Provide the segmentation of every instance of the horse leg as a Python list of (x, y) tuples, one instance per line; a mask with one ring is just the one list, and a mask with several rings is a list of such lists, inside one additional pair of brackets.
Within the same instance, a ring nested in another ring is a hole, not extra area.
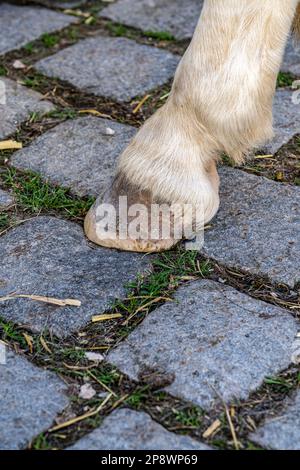
[[(106, 208), (113, 207), (117, 221), (107, 230), (98, 230), (103, 220), (103, 200), (98, 200), (87, 215), (85, 222), (85, 230), (88, 238), (100, 245), (126, 250), (151, 252), (168, 249), (186, 235), (177, 230), (183, 219), (179, 216), (184, 207), (189, 206), (189, 215), (193, 217), (194, 231), (200, 230), (217, 212), (219, 204), (218, 188), (219, 184), (216, 163), (221, 153), (225, 153), (240, 164), (249, 150), (272, 137), (272, 104), (276, 81), (285, 46), (299, 0), (206, 0), (192, 41), (178, 67), (168, 101), (144, 124), (120, 157), (115, 177), (105, 199)], [(160, 226), (153, 231), (153, 221), (151, 217), (151, 208), (160, 204), (172, 209), (160, 211), (159, 223), (168, 221), (171, 229), (164, 237)], [(136, 237), (136, 230), (126, 231), (132, 223), (136, 227), (135, 215), (142, 207), (147, 210), (139, 220), (140, 231)], [(120, 200), (127, 201), (127, 218), (121, 227)]]

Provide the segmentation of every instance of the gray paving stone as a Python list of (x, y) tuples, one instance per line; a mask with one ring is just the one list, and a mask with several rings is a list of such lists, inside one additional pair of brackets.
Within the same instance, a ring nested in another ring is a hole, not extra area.
[[(16, 152), (11, 159), (12, 165), (20, 169), (28, 169), (41, 173), (43, 177), (55, 184), (59, 184), (65, 187), (71, 188), (72, 193), (81, 196), (91, 195), (96, 196), (104, 192), (109, 181), (114, 172), (117, 157), (129, 142), (136, 131), (133, 127), (94, 117), (85, 117), (74, 120), (67, 121), (39, 137), (28, 147)], [(113, 135), (106, 135), (107, 128), (111, 129), (116, 133)]]
[(108, 361), (114, 364), (133, 379), (139, 379), (156, 371), (169, 379), (171, 383), (165, 389), (173, 395), (189, 400), (206, 409), (210, 408), (221, 397), (227, 402), (235, 398), (244, 399), (261, 384), (266, 376), (275, 374), (290, 365), (293, 341), (297, 332), (297, 323), (289, 313), (282, 309), (254, 299), (227, 286), (210, 281), (201, 280), (182, 287), (175, 293), (175, 302), (169, 302), (150, 313), (144, 321), (114, 350), (108, 354)]
[(189, 437), (177, 435), (170, 432), (165, 429), (159, 424), (152, 420), (150, 416), (143, 412), (138, 412), (126, 409), (120, 409), (110, 414), (103, 422), (101, 426), (91, 433), (81, 439), (68, 450), (209, 450), (207, 446)]
[(198, 21), (204, 0), (119, 0), (100, 11), (101, 16), (123, 24), (141, 29), (145, 31), (164, 32), (168, 32), (178, 39), (183, 39), (192, 37), (193, 33)]
[(281, 70), (285, 72), (289, 72), (296, 76), (300, 76), (300, 48), (299, 44), (298, 44), (291, 39), (290, 39), (287, 45)]
[(0, 450), (14, 450), (25, 448), (35, 436), (50, 427), (56, 417), (68, 405), (68, 400), (65, 394), (66, 390), (65, 384), (57, 377), (53, 374), (38, 368), (29, 363), (28, 361), (12, 352), (7, 349), (6, 358), (6, 364), (0, 364), (0, 413), (1, 417), (0, 424)]
[(68, 298), (78, 299), (82, 302), (81, 307), (59, 307), (26, 299), (15, 299), (1, 303), (1, 318), (28, 325), (35, 330), (50, 329), (59, 336), (65, 336), (78, 329), (90, 321), (92, 315), (99, 314), (110, 307), (115, 299), (125, 296), (126, 290), (123, 286), (137, 277), (139, 273), (144, 273), (149, 266), (150, 261), (137, 254), (114, 251), (100, 248), (88, 243), (80, 226), (74, 223), (51, 217), (37, 217), (12, 230), (0, 238), (0, 253), (5, 262), (0, 264), (0, 297), (13, 292), (21, 294), (35, 294), (63, 299)]
[(219, 213), (212, 223), (212, 228), (205, 232), (204, 252), (209, 256), (226, 265), (242, 269), (250, 273), (268, 277), (272, 282), (285, 283), (292, 288), (300, 281), (300, 274), (299, 270), (300, 262), (300, 191), (298, 187), (277, 183), (262, 177), (254, 176), (240, 170), (228, 168), (220, 168), (221, 182), (221, 204)]
[(90, 93), (120, 101), (129, 101), (135, 96), (143, 94), (152, 89), (165, 83), (173, 76), (180, 58), (175, 55), (161, 49), (139, 44), (134, 41), (124, 38), (95, 37), (86, 39), (47, 58), (43, 59), (35, 64), (37, 70), (51, 77), (56, 77), (69, 82), (78, 88)]
[(4, 3), (0, 5), (0, 28), (1, 32), (0, 45), (0, 54), (6, 53), (12, 50), (20, 48), (29, 42), (38, 39), (42, 34), (51, 32), (62, 29), (72, 23), (76, 22), (76, 18), (72, 16), (42, 8), (36, 7), (18, 6)]
[(0, 189), (0, 210), (2, 210), (8, 207), (13, 204), (14, 200), (10, 193), (7, 192)]
[(46, 113), (55, 108), (54, 105), (48, 101), (45, 101), (40, 93), (31, 90), (7, 78), (1, 78), (0, 83), (0, 113), (3, 117), (0, 121), (0, 140), (15, 132), (20, 124), (28, 118), (32, 112)]
[(276, 91), (273, 107), (274, 129), (275, 136), (272, 141), (263, 146), (266, 153), (274, 154), (284, 145), (289, 142), (295, 134), (300, 133), (300, 105), (292, 100), (295, 90), (287, 89), (280, 89)]
[(262, 446), (276, 450), (300, 450), (300, 392), (299, 390), (294, 399), (289, 400), (286, 404), (286, 410), (279, 416), (271, 420), (267, 420), (265, 424), (260, 427), (255, 433), (250, 436), (250, 439)]

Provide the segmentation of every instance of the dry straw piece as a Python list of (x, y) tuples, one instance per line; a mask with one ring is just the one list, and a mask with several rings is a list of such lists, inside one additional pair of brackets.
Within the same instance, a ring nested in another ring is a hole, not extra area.
[(0, 150), (8, 150), (21, 149), (22, 147), (22, 143), (14, 141), (15, 140), (7, 140), (5, 141), (0, 141)]
[(0, 297), (0, 302), (11, 300), (18, 298), (23, 298), (30, 299), (30, 300), (42, 302), (59, 306), (73, 306), (80, 307), (81, 305), (81, 301), (74, 299), (60, 299), (43, 296), (38, 295), (22, 294), (12, 294), (2, 297)]

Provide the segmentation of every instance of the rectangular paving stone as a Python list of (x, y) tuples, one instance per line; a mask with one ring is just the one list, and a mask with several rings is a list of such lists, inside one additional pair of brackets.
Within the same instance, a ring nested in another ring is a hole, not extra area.
[(19, 6), (3, 3), (0, 6), (0, 29), (1, 33), (0, 44), (0, 55), (16, 49), (20, 48), (29, 42), (38, 39), (42, 34), (51, 32), (62, 29), (67, 26), (77, 21), (75, 17), (44, 8), (24, 6)]
[(46, 75), (67, 81), (83, 91), (122, 102), (128, 101), (137, 95), (141, 95), (167, 82), (174, 74), (180, 57), (159, 48), (139, 44), (134, 41), (125, 38), (95, 37), (83, 40), (72, 46), (60, 51), (55, 55), (43, 59), (35, 64), (36, 69)]
[(194, 31), (198, 21), (203, 4), (203, 0), (120, 0), (103, 9), (100, 13), (101, 17), (108, 18), (116, 22), (141, 29), (145, 31), (158, 32), (168, 32), (178, 39), (184, 39), (192, 37)]
[(102, 313), (109, 308), (116, 298), (121, 298), (126, 295), (125, 284), (134, 280), (139, 274), (143, 274), (149, 267), (150, 261), (137, 254), (104, 249), (91, 244), (84, 236), (82, 228), (77, 224), (52, 217), (36, 217), (10, 231), (0, 238), (0, 257), (6, 261), (0, 265), (0, 297), (13, 293), (40, 295), (62, 299), (69, 298), (81, 300), (81, 307), (59, 307), (22, 298), (1, 302), (1, 317), (19, 324), (25, 324), (34, 330), (39, 331), (47, 328), (62, 337), (67, 335), (88, 323), (93, 315)]
[(183, 286), (176, 292), (173, 302), (168, 302), (150, 313), (147, 317), (116, 349), (109, 353), (107, 359), (125, 373), (135, 380), (157, 373), (159, 377), (166, 378), (171, 383), (164, 388), (173, 395), (193, 402), (208, 410), (218, 401), (220, 396), (227, 402), (235, 399), (246, 399), (251, 392), (259, 387), (266, 376), (274, 375), (291, 363), (292, 346), (297, 330), (297, 321), (286, 311), (277, 307), (252, 298), (230, 287), (207, 280), (201, 280)]
[[(11, 164), (20, 169), (38, 172), (51, 183), (70, 188), (72, 193), (82, 197), (88, 195), (97, 196), (105, 191), (106, 187), (114, 172), (117, 158), (136, 132), (135, 128), (115, 122), (94, 117), (84, 117), (74, 120), (66, 121), (37, 138), (31, 145), (15, 153), (11, 159)], [(114, 134), (108, 132), (107, 128), (113, 130)]]
[(298, 43), (291, 38), (288, 43), (285, 52), (283, 63), (281, 69), (283, 72), (287, 72), (291, 73), (297, 77), (300, 77), (300, 47)]
[(300, 280), (300, 192), (299, 187), (282, 184), (265, 178), (249, 174), (240, 170), (222, 167), (220, 170), (221, 184), (220, 198), (221, 203), (219, 212), (211, 224), (212, 228), (206, 231), (203, 251), (210, 257), (228, 266), (234, 267), (256, 275), (265, 276), (275, 283), (284, 283), (293, 288)]
[(265, 447), (276, 450), (300, 450), (300, 392), (299, 390), (293, 400), (292, 398), (286, 402), (286, 410), (280, 415), (268, 420), (254, 433), (250, 435), (250, 439), (262, 446)]
[(43, 114), (48, 112), (55, 108), (53, 104), (48, 101), (44, 100), (41, 94), (23, 86), (9, 79), (0, 77), (0, 113), (1, 117), (0, 124), (0, 140), (15, 132), (20, 124), (28, 118), (32, 112), (35, 112)]
[(38, 368), (34, 366), (24, 358), (14, 353), (7, 348), (6, 353), (6, 364), (0, 364), (0, 414), (1, 418), (0, 423), (0, 450), (15, 450), (26, 448), (32, 439), (51, 426), (56, 417), (68, 404), (65, 384), (54, 374)]
[(101, 426), (91, 433), (81, 439), (67, 450), (210, 450), (207, 446), (189, 437), (177, 435), (170, 432), (165, 429), (159, 424), (152, 420), (150, 416), (143, 412), (139, 412), (127, 409), (120, 409), (113, 412), (105, 418)]
[(14, 200), (14, 199), (9, 192), (0, 189), (0, 211), (8, 207), (13, 204)]
[(273, 108), (274, 130), (274, 137), (272, 141), (263, 146), (267, 154), (274, 154), (284, 145), (290, 141), (295, 134), (300, 133), (300, 105), (293, 101), (293, 94), (296, 90), (286, 89), (280, 89), (276, 91), (274, 99)]

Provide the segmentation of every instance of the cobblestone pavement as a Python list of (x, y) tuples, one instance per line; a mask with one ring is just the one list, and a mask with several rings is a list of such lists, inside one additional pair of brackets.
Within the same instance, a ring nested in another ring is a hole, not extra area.
[(24, 144), (22, 149), (0, 151), (0, 415), (0, 449), (201, 449), (300, 449), (300, 272), (300, 128), (300, 108), (291, 83), (300, 78), (300, 51), (289, 42), (280, 74), (274, 105), (275, 139), (254, 154), (251, 165), (236, 169), (225, 159), (221, 169), (221, 211), (208, 227), (202, 252), (188, 252), (179, 247), (166, 254), (150, 256), (106, 250), (86, 241), (82, 227), (83, 219), (95, 196), (103, 192), (114, 171), (116, 159), (145, 119), (165, 102), (177, 64), (193, 32), (202, 0), (178, 0), (54, 1), (37, 6), (2, 3), (0, 7), (0, 84), (0, 141), (10, 139)]

